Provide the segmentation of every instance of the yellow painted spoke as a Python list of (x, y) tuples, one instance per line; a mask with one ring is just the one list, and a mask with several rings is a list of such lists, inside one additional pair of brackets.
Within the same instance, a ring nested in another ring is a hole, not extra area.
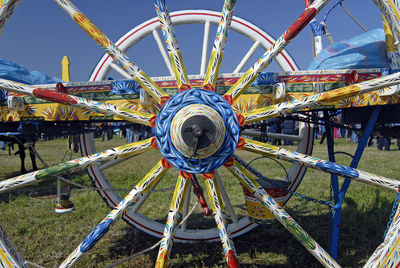
[(228, 102), (233, 103), (252, 83), (258, 76), (272, 61), (289, 43), (318, 13), (322, 8), (329, 0), (316, 0), (313, 4), (306, 8), (304, 12), (300, 16), (285, 32), (281, 37), (277, 39), (273, 45), (268, 49), (248, 71), (227, 91), (224, 97)]
[(244, 124), (248, 124), (254, 122), (264, 120), (282, 115), (287, 115), (293, 112), (306, 109), (326, 107), (332, 105), (334, 102), (370, 92), (375, 90), (399, 84), (400, 82), (400, 72), (393, 74), (343, 87), (333, 90), (289, 101), (248, 112), (243, 114), (244, 118)]
[(154, 3), (156, 10), (163, 33), (165, 43), (168, 51), (169, 57), (171, 64), (178, 86), (181, 91), (191, 88), (190, 83), (188, 76), (179, 47), (174, 29), (173, 28), (172, 23), (168, 9), (165, 0), (154, 0)]
[(236, 4), (236, 0), (225, 0), (223, 8), (221, 15), (221, 19), (217, 31), (216, 36), (210, 58), (205, 77), (203, 84), (203, 88), (210, 90), (215, 90), (215, 88), (218, 76), (222, 61), (227, 38), (233, 16), (234, 10)]
[(182, 215), (183, 201), (186, 199), (190, 182), (190, 178), (185, 178), (180, 174), (177, 181), (173, 197), (171, 202), (170, 209), (164, 230), (163, 237), (160, 246), (156, 263), (156, 267), (167, 267), (168, 261), (172, 246), (173, 242), (173, 237), (175, 234), (178, 224), (181, 219)]
[(110, 104), (97, 101), (93, 101), (88, 99), (71, 95), (64, 93), (51, 90), (50, 89), (36, 88), (4, 79), (0, 79), (0, 88), (10, 91), (27, 95), (49, 101), (72, 106), (84, 109), (88, 109), (94, 112), (98, 112), (113, 116), (132, 122), (150, 126), (155, 125), (156, 116), (153, 114), (136, 111)]
[(67, 258), (59, 267), (69, 267), (75, 263), (97, 243), (108, 231), (111, 226), (115, 224), (132, 205), (138, 201), (141, 197), (152, 189), (165, 174), (170, 167), (169, 163), (164, 158), (155, 165), (135, 187), (130, 193), (123, 198), (120, 202), (84, 240)]
[(271, 157), (294, 163), (332, 174), (341, 176), (365, 183), (399, 192), (400, 181), (388, 178), (360, 170), (324, 160), (292, 151), (265, 143), (254, 141), (249, 139), (245, 139), (245, 143), (242, 149), (248, 151), (257, 153), (263, 155), (267, 155)]
[(210, 178), (206, 178), (206, 187), (207, 191), (212, 207), (221, 242), (223, 247), (226, 260), (229, 267), (239, 267), (236, 255), (236, 251), (233, 242), (226, 220), (226, 218), (222, 210), (222, 201), (219, 188), (218, 189), (217, 182), (215, 176)]
[(256, 180), (251, 177), (251, 176), (243, 167), (236, 163), (233, 164), (233, 165), (227, 168), (240, 182), (243, 186), (259, 200), (266, 208), (270, 210), (277, 220), (309, 251), (320, 263), (326, 267), (341, 267), (336, 262), (300, 225), (278, 204)]
[(159, 88), (155, 82), (143, 71), (136, 65), (102, 32), (76, 7), (68, 0), (53, 0), (85, 31), (85, 32), (113, 58), (118, 65), (119, 65), (132, 76), (135, 81), (139, 83), (141, 87), (160, 103), (164, 103), (169, 97), (163, 90)]
[(122, 159), (154, 149), (151, 145), (151, 139), (145, 140), (117, 147), (90, 155), (79, 158), (50, 167), (42, 169), (6, 180), (0, 181), (0, 193), (2, 193), (29, 185), (38, 183), (65, 174), (69, 174), (77, 172), (93, 166), (105, 164), (111, 161), (115, 161), (119, 159)]

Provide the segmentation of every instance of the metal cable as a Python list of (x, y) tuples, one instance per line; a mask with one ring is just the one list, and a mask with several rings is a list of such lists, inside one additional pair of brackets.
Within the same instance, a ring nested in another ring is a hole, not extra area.
[(245, 168), (248, 170), (260, 179), (266, 180), (274, 186), (291, 194), (298, 197), (314, 203), (318, 203), (329, 207), (333, 207), (332, 202), (330, 201), (319, 200), (296, 192), (286, 188), (282, 187), (273, 181), (264, 176), (263, 174), (258, 171), (253, 167), (247, 163), (242, 159), (236, 155), (234, 155), (235, 160)]
[[(82, 184), (77, 183), (65, 178), (61, 177), (60, 179), (72, 185), (77, 186), (77, 187), (86, 189), (91, 190), (99, 191), (103, 192), (112, 191), (119, 191), (124, 192), (131, 191), (131, 189), (121, 189), (107, 188), (103, 188), (87, 186)], [(160, 192), (172, 190), (174, 189), (174, 187), (171, 187), (167, 188), (155, 189), (148, 191), (151, 192)]]
[[(74, 182), (70, 180), (63, 177), (56, 177), (68, 183), (77, 187), (92, 190), (105, 192), (110, 191), (120, 191), (124, 192), (131, 191), (131, 189), (124, 189), (104, 188), (94, 187), (88, 186)], [(40, 156), (36, 149), (33, 146), (29, 148), (33, 150), (32, 151), (39, 159), (46, 168), (50, 167), (49, 166)], [(150, 190), (150, 192), (159, 192), (168, 191), (174, 189), (174, 187), (168, 187), (170, 188), (166, 188), (156, 189)], [(71, 152), (70, 157), (71, 159), (72, 155), (72, 151), (68, 148), (63, 158), (62, 163), (65, 159), (66, 155), (70, 152)], [(16, 138), (18, 142), (22, 142), (16, 137), (14, 138)]]
[[(150, 247), (132, 255), (121, 260), (116, 263), (106, 266), (106, 268), (110, 268), (115, 267), (121, 264), (138, 256), (146, 253), (159, 246), (162, 241), (162, 239), (159, 240), (159, 241)], [(197, 201), (189, 212), (182, 220), (178, 225), (178, 227), (180, 226), (187, 220), (199, 203), (199, 200), (197, 200)]]
[(26, 264), (33, 267), (40, 268), (45, 268), (45, 267), (34, 263), (29, 261), (25, 260), (25, 264)]
[(347, 14), (366, 32), (368, 32), (368, 30), (353, 16), (345, 7), (342, 2), (341, 0), (340, 2), (339, 2), (342, 7)]

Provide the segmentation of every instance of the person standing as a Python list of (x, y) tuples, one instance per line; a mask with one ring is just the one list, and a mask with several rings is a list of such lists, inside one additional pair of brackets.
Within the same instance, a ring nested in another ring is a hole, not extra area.
[[(295, 124), (294, 120), (284, 120), (281, 125), (282, 133), (283, 134), (294, 135), (294, 132)], [(284, 141), (284, 145), (293, 145), (293, 140), (285, 139)]]

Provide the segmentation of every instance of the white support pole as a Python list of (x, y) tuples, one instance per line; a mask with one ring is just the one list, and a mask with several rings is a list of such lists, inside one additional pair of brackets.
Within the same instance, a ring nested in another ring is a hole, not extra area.
[(238, 221), (237, 217), (235, 213), (232, 205), (229, 198), (224, 186), (221, 179), (219, 174), (218, 171), (216, 171), (215, 176), (217, 184), (218, 187), (223, 198), (228, 211), (233, 223), (237, 223)]
[(155, 29), (151, 31), (156, 42), (160, 52), (168, 69), (171, 76), (174, 76), (174, 73), (166, 51), (162, 41), (161, 40), (158, 33), (156, 29)]
[(246, 54), (242, 60), (233, 72), (233, 73), (237, 73), (241, 71), (244, 66), (248, 61), (250, 58), (254, 53), (259, 46), (260, 45), (260, 41), (256, 41), (249, 50)]
[(201, 62), (200, 73), (201, 75), (205, 74), (206, 66), (207, 54), (209, 38), (210, 25), (210, 21), (206, 21), (204, 25), (204, 33), (203, 40), (202, 53)]
[(122, 76), (127, 79), (133, 79), (131, 75), (118, 65), (114, 63), (111, 63), (111, 68), (121, 75)]

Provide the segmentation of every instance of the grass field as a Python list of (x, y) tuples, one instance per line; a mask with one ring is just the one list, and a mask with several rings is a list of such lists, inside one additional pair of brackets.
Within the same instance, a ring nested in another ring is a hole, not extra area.
[[(56, 267), (107, 214), (110, 210), (95, 191), (72, 186), (72, 200), (77, 208), (74, 212), (60, 215), (53, 212), (56, 195), (56, 183), (51, 181), (0, 196), (1, 221), (13, 243), (25, 259), (46, 267)], [(339, 244), (339, 263), (346, 267), (359, 267), (363, 265), (381, 241), (390, 215), (395, 194), (391, 192), (356, 182), (352, 182), (345, 199), (342, 212), (341, 234)], [(277, 222), (262, 226), (234, 240), (240, 264), (245, 267), (320, 267), (319, 263)], [(104, 267), (151, 246), (159, 240), (138, 231), (123, 221), (119, 221), (109, 232), (77, 265), (77, 267)], [(328, 250), (330, 222), (330, 210), (325, 206), (293, 196), (284, 208), (324, 248)], [(174, 243), (169, 265), (176, 267), (226, 267), (220, 243), (187, 244)], [(107, 175), (116, 188), (131, 189), (135, 184), (161, 157), (155, 152), (140, 155), (107, 170)], [(359, 164), (359, 169), (396, 179), (400, 178), (400, 152), (392, 147), (392, 151), (380, 151), (372, 147), (367, 148)], [(321, 200), (329, 200), (331, 195), (329, 175), (317, 171), (308, 170), (297, 192)], [(139, 212), (161, 222), (165, 222), (172, 191), (152, 194)], [(52, 165), (61, 162), (64, 157), (67, 148), (65, 139), (37, 143), (36, 148), (47, 164)], [(227, 172), (221, 169), (223, 180), (238, 215), (245, 215), (246, 211), (240, 186)], [(0, 180), (19, 175), (19, 157), (0, 150)], [(271, 160), (261, 159), (253, 164), (270, 178), (284, 178), (284, 172), (280, 166)], [(153, 267), (157, 254), (157, 248), (147, 253), (124, 263), (119, 267)], [(213, 226), (213, 216), (204, 217), (199, 207), (195, 209), (194, 216), (188, 221), (191, 227)], [(353, 154), (356, 146), (350, 142), (342, 139), (336, 141), (336, 151), (343, 151)], [(161, 188), (173, 186), (178, 171), (172, 170), (157, 187)], [(312, 156), (328, 159), (326, 145), (316, 142)], [(98, 148), (109, 148), (122, 144), (124, 139), (118, 138), (105, 142), (97, 141)], [(92, 186), (87, 174), (83, 173), (70, 178), (79, 183)], [(352, 159), (342, 154), (337, 154), (337, 162), (348, 165)], [(241, 156), (248, 160), (256, 157), (256, 155), (241, 152)], [(79, 157), (78, 154), (67, 154), (65, 160)], [(27, 169), (31, 168), (29, 158), (26, 158)], [(195, 203), (193, 195), (191, 204)]]

